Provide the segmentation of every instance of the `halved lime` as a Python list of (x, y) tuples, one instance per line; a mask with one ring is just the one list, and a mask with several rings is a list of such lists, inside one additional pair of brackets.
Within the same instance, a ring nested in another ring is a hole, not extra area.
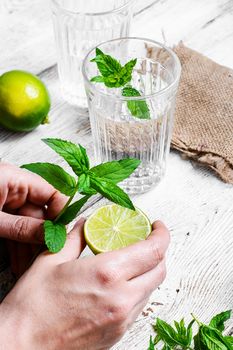
[(102, 207), (96, 210), (88, 219), (85, 223), (84, 230), (85, 239), (90, 249), (96, 254), (122, 248), (130, 245), (142, 240), (145, 240), (150, 233), (152, 228), (149, 220), (143, 212), (137, 208), (135, 211), (127, 209), (115, 204), (111, 204)]

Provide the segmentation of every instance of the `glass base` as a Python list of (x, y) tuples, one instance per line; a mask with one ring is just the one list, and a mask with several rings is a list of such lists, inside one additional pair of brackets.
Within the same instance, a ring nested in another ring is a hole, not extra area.
[(150, 190), (157, 185), (161, 181), (164, 176), (164, 173), (159, 173), (152, 176), (137, 178), (130, 178), (126, 180), (119, 186), (129, 194), (141, 194), (146, 192)]
[(77, 108), (79, 113), (84, 114), (88, 114), (88, 109), (87, 100), (86, 96), (77, 96), (76, 94), (72, 94), (71, 91), (68, 91), (64, 89), (62, 89), (62, 94), (65, 101), (74, 106)]

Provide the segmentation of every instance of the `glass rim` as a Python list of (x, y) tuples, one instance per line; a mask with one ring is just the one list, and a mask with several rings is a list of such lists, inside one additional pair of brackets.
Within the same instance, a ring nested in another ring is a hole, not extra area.
[[(149, 99), (153, 97), (161, 95), (172, 89), (176, 85), (180, 78), (181, 70), (181, 64), (179, 59), (176, 53), (171, 49), (165, 45), (161, 43), (154, 40), (140, 37), (121, 37), (123, 38), (118, 38), (102, 42), (96, 46), (91, 49), (86, 55), (83, 61), (82, 68), (82, 72), (84, 79), (85, 83), (93, 90), (99, 94), (110, 97), (113, 99), (125, 101), (140, 100)], [(87, 76), (85, 67), (90, 54), (98, 48), (100, 48), (105, 44), (117, 41), (121, 41), (122, 40), (132, 40), (143, 41), (159, 46), (167, 51), (171, 55), (174, 60), (177, 70), (176, 75), (172, 82), (162, 89), (158, 91), (140, 96), (117, 96), (113, 94), (105, 92), (97, 88), (95, 84), (91, 82)]]
[(128, 1), (124, 4), (114, 9), (106, 11), (98, 12), (86, 12), (74, 11), (67, 9), (63, 6), (59, 5), (59, 0), (51, 0), (54, 5), (58, 8), (70, 14), (80, 15), (87, 16), (103, 16), (111, 14), (117, 12), (121, 11), (121, 10), (130, 5), (130, 4), (135, 2), (135, 0), (126, 0)]

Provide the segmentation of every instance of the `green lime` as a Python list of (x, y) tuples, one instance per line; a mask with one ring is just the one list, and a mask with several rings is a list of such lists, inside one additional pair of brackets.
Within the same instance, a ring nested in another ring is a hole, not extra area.
[(89, 217), (84, 226), (84, 231), (85, 239), (90, 249), (96, 254), (109, 251), (116, 250), (146, 239), (151, 232), (151, 224), (148, 218), (141, 210), (137, 209), (135, 211), (127, 209), (115, 204), (111, 204), (102, 207), (98, 209)]
[(28, 72), (18, 70), (14, 70), (4, 73), (0, 78), (0, 125), (10, 130), (23, 132), (24, 131), (29, 131), (35, 128), (46, 120), (50, 107), (50, 98), (46, 87), (40, 79)]

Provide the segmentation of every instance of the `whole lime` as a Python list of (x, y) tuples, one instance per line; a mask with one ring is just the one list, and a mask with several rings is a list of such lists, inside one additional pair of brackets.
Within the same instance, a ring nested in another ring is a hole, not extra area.
[(49, 94), (43, 82), (34, 75), (28, 72), (18, 70), (14, 70), (4, 73), (0, 78), (0, 125), (9, 130), (22, 132), (31, 130), (46, 121), (51, 104)]

